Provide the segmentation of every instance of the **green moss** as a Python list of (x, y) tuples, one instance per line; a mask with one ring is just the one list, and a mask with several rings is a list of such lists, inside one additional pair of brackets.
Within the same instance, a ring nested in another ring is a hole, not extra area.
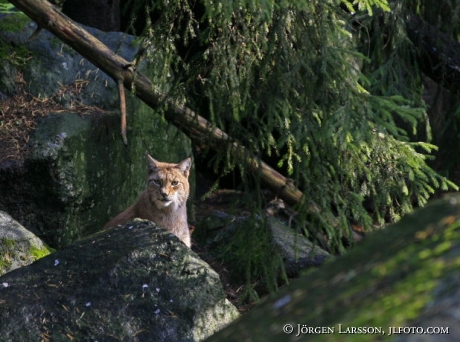
[[(439, 285), (440, 281), (456, 270), (460, 261), (460, 257), (448, 257), (448, 252), (458, 237), (460, 224), (456, 222), (442, 229), (445, 222), (442, 221), (438, 224), (429, 226), (427, 235), (420, 234), (421, 237), (417, 243), (406, 246), (397, 251), (388, 251), (394, 256), (383, 261), (376, 258), (362, 268), (354, 269), (354, 279), (350, 281), (345, 280), (341, 290), (335, 292), (334, 306), (340, 303), (348, 307), (347, 318), (341, 316), (343, 312), (323, 306), (322, 322), (315, 321), (315, 324), (322, 324), (326, 321), (331, 326), (335, 326), (339, 323), (344, 322), (349, 326), (366, 326), (383, 327), (386, 332), (390, 326), (405, 326), (409, 322), (417, 318), (425, 307), (434, 300), (434, 289)], [(369, 335), (356, 335), (353, 340), (360, 341), (369, 341)], [(318, 336), (318, 340), (328, 340), (330, 336)], [(315, 320), (314, 316), (308, 318)], [(439, 234), (433, 235), (438, 230)], [(339, 336), (339, 339), (346, 336)], [(335, 278), (331, 274), (331, 279)]]
[[(339, 262), (324, 269), (329, 274), (322, 274), (321, 279), (330, 279), (336, 288), (327, 292), (332, 294), (328, 305), (314, 299), (308, 304), (316, 309), (314, 313), (305, 315), (305, 321), (318, 326), (336, 326), (340, 323), (344, 323), (348, 326), (364, 326), (383, 327), (386, 332), (390, 326), (405, 326), (412, 320), (416, 319), (427, 305), (435, 300), (434, 296), (435, 290), (442, 280), (457, 269), (460, 262), (460, 258), (448, 254), (458, 240), (460, 225), (457, 221), (460, 213), (451, 209), (448, 213), (443, 207), (433, 206), (431, 210), (427, 208), (425, 212), (432, 213), (431, 224), (423, 224), (427, 219), (422, 214), (404, 220), (390, 231), (380, 235), (373, 241), (376, 245), (369, 244), (367, 248), (357, 249), (346, 258), (346, 264), (359, 266), (344, 271), (344, 264)], [(355, 341), (369, 341), (369, 335), (353, 335)], [(346, 339), (346, 335), (333, 335), (335, 340)], [(317, 340), (329, 340), (331, 336), (317, 336)], [(368, 260), (364, 264), (359, 260)], [(379, 251), (372, 254), (368, 251)], [(316, 294), (310, 293), (313, 299)], [(385, 247), (377, 248), (377, 244)], [(416, 228), (426, 226), (420, 230)], [(438, 215), (437, 220), (433, 215)]]
[(2, 273), (3, 267), (10, 267), (12, 263), (9, 257), (9, 253), (4, 253), (6, 254), (2, 254), (2, 256), (0, 258), (0, 274)]
[[(0, 39), (0, 60), (7, 61), (15, 66), (21, 67), (27, 64), (30, 60), (32, 55), (31, 51), (22, 45), (12, 45), (8, 42), (5, 42)], [(4, 16), (0, 21), (0, 32), (20, 32), (24, 30), (26, 24), (30, 22), (30, 20), (27, 16), (20, 12), (14, 12), (10, 15)], [(7, 5), (0, 3), (0, 13), (5, 13), (4, 9)]]
[(45, 245), (41, 248), (36, 247), (31, 245), (29, 251), (29, 255), (24, 254), (20, 251), (17, 255), (15, 252), (17, 241), (12, 239), (2, 238), (0, 241), (0, 275), (10, 270), (13, 264), (13, 260), (20, 258), (21, 260), (20, 264), (26, 265), (30, 263), (30, 260), (34, 261), (44, 257), (55, 251), (55, 250)]
[(3, 238), (0, 240), (1, 242), (1, 247), (7, 249), (9, 249), (15, 246), (16, 242), (16, 241), (12, 239)]
[(52, 37), (50, 40), (51, 46), (53, 49), (57, 49), (59, 46), (59, 44), (62, 44), (62, 40), (61, 42), (58, 38)]
[(44, 246), (42, 247), (44, 248), (38, 248), (34, 246), (31, 246), (29, 251), (34, 261), (44, 257), (50, 254), (55, 251), (54, 249)]
[[(1, 31), (12, 32), (19, 32), (23, 30), (25, 25), (29, 22), (30, 22), (30, 20), (26, 15), (21, 12), (14, 12), (14, 14), (7, 16), (4, 17), (0, 22), (0, 29)], [(5, 6), (1, 6), (0, 9), (0, 13), (4, 13)]]
[[(430, 205), (403, 218), (399, 223), (368, 236), (364, 241), (346, 254), (332, 262), (327, 263), (319, 269), (307, 273), (280, 292), (277, 299), (289, 298), (287, 304), (283, 304), (282, 309), (274, 308), (280, 302), (268, 302), (253, 310), (237, 324), (232, 332), (223, 330), (210, 340), (217, 341), (224, 341), (223, 335), (229, 336), (233, 333), (234, 340), (245, 340), (243, 336), (257, 336), (256, 340), (267, 340), (268, 335), (274, 341), (293, 341), (292, 335), (282, 333), (283, 324), (294, 322), (309, 327), (329, 327), (335, 329), (335, 334), (318, 334), (307, 339), (318, 341), (377, 341), (398, 340), (397, 336), (389, 336), (389, 327), (413, 326), (424, 314), (428, 308), (439, 308), (447, 299), (454, 298), (458, 285), (458, 271), (460, 263), (460, 205), (460, 195), (455, 195), (445, 200), (434, 201)], [(381, 329), (382, 333), (372, 334), (349, 334), (339, 333), (339, 326), (341, 331), (345, 331), (349, 327), (375, 327)]]
[(0, 0), (0, 13), (4, 14), (8, 14), (13, 13), (14, 6), (6, 0)]
[(14, 49), (9, 45), (0, 45), (0, 59), (5, 60), (16, 66), (21, 67), (27, 64), (30, 59), (32, 55), (30, 51), (26, 48), (22, 46), (15, 46)]
[(4, 273), (4, 269), (8, 269), (7, 270), (11, 267), (12, 263), (9, 253), (9, 250), (16, 244), (15, 240), (3, 238), (0, 241), (0, 253), (1, 251), (0, 258), (0, 275)]
[(11, 261), (9, 261), (3, 258), (3, 257), (1, 258), (0, 259), (0, 275), (5, 274), (4, 269), (8, 269), (10, 268), (12, 264)]

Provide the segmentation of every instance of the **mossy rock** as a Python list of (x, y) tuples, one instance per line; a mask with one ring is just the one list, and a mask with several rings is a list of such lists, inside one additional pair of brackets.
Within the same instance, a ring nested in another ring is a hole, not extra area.
[(20, 267), (26, 266), (37, 260), (50, 254), (53, 250), (46, 245), (37, 237), (22, 226), (9, 215), (1, 210), (0, 213), (0, 275), (4, 274)]
[(7, 2), (0, 1), (0, 30), (3, 32), (19, 32), (23, 30), (27, 24), (31, 22), (30, 18), (27, 17), (24, 13), (17, 11), (13, 5)]
[[(405, 217), (398, 223), (374, 233), (344, 256), (326, 264), (317, 270), (307, 273), (261, 305), (224, 330), (211, 337), (206, 341), (298, 341), (302, 340), (323, 341), (404, 341), (408, 340), (439, 341), (455, 341), (460, 339), (460, 324), (458, 318), (460, 303), (458, 294), (460, 286), (460, 195), (456, 194), (437, 200)], [(437, 330), (426, 330), (435, 326)]]
[(238, 317), (238, 311), (226, 298), (218, 275), (203, 261), (174, 235), (148, 221), (137, 220), (93, 235), (69, 245), (47, 257), (43, 258), (31, 265), (0, 276), (0, 303), (1, 341), (38, 341), (44, 336), (53, 341), (144, 341), (155, 342), (200, 341), (222, 328)]
[(101, 229), (107, 221), (133, 203), (146, 186), (147, 166), (145, 155), (147, 150), (160, 161), (178, 162), (190, 154), (190, 142), (173, 127), (151, 115), (138, 111), (136, 119), (131, 121), (131, 129), (136, 132), (126, 147), (122, 144), (118, 135), (119, 117), (117, 113), (98, 115), (81, 115), (72, 112), (53, 114), (40, 121), (30, 141), (32, 148), (30, 156), (25, 160), (24, 169), (20, 172), (13, 170), (0, 170), (0, 203), (25, 226), (39, 236), (54, 248), (59, 248), (77, 239)]

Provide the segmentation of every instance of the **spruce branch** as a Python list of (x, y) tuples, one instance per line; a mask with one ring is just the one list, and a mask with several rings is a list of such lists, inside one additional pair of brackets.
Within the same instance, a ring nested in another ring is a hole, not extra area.
[[(259, 159), (251, 155), (247, 149), (237, 141), (187, 107), (170, 101), (166, 95), (154, 91), (151, 81), (143, 75), (138, 73), (134, 76), (134, 72), (125, 66), (131, 64), (116, 54), (79, 25), (66, 16), (45, 0), (10, 0), (11, 3), (44, 28), (48, 30), (117, 81), (119, 91), (123, 82), (125, 87), (131, 88), (134, 84), (137, 97), (153, 108), (157, 108), (167, 102), (165, 117), (185, 133), (193, 140), (201, 141), (206, 138), (208, 143), (215, 149), (219, 149), (228, 144), (233, 152), (244, 161), (248, 169), (256, 174), (260, 174), (261, 178), (274, 193), (291, 205), (299, 205), (304, 199), (303, 193), (298, 189), (281, 174)], [(125, 132), (125, 125), (123, 117), (127, 110), (122, 110), (122, 136)], [(313, 203), (309, 207), (312, 212), (316, 213), (319, 207)], [(120, 91), (120, 107), (123, 108), (124, 91)]]

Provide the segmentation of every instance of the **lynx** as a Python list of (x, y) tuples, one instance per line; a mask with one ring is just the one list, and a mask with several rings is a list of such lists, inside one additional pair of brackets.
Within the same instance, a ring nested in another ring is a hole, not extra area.
[(166, 163), (157, 161), (147, 154), (148, 168), (147, 187), (134, 204), (105, 224), (104, 229), (117, 225), (122, 224), (137, 217), (150, 220), (154, 222), (159, 226), (167, 229), (173, 233), (189, 247), (191, 246), (190, 233), (188, 228), (186, 202), (189, 195), (189, 187), (188, 178), (192, 161), (188, 158), (177, 164)]

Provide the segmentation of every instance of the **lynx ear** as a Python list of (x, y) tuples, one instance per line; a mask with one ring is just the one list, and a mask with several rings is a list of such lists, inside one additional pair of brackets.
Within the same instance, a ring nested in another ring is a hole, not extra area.
[(188, 177), (192, 162), (191, 158), (189, 157), (178, 164), (175, 166), (179, 169), (180, 169), (185, 177)]
[(151, 157), (149, 153), (147, 151), (146, 156), (148, 164), (148, 169), (149, 173), (155, 172), (158, 168), (158, 161)]

